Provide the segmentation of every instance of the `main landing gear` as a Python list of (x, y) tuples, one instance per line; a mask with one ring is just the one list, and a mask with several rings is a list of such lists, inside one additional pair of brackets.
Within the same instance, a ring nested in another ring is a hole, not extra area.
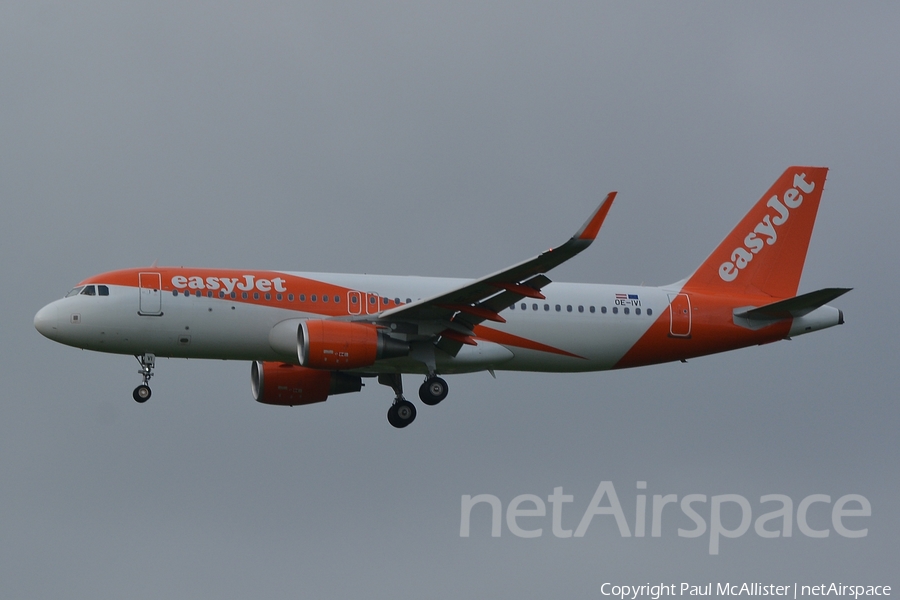
[(402, 388), (402, 380), (400, 374), (384, 374), (378, 376), (378, 383), (391, 387), (395, 393), (395, 399), (387, 414), (388, 421), (394, 428), (404, 428), (415, 420), (417, 412), (415, 406), (404, 398)]
[(136, 402), (141, 403), (146, 402), (151, 396), (151, 390), (149, 386), (149, 381), (153, 374), (153, 370), (155, 366), (155, 355), (148, 353), (135, 357), (141, 365), (141, 369), (138, 373), (142, 375), (143, 380), (142, 384), (136, 387), (133, 392), (133, 398)]
[(419, 396), (423, 403), (430, 406), (436, 405), (446, 398), (448, 391), (448, 386), (445, 380), (439, 377), (433, 375), (425, 380), (419, 389)]
[[(391, 387), (395, 393), (395, 399), (387, 414), (388, 421), (394, 428), (404, 428), (414, 421), (417, 413), (415, 406), (403, 396), (401, 374), (383, 374), (378, 377), (378, 383)], [(432, 375), (422, 385), (419, 390), (419, 395), (424, 404), (434, 406), (444, 399), (448, 393), (448, 384), (439, 377)]]
[(415, 406), (410, 402), (402, 398), (395, 399), (395, 403), (389, 408), (387, 415), (388, 420), (391, 425), (396, 428), (403, 428), (412, 423), (416, 416), (417, 412)]

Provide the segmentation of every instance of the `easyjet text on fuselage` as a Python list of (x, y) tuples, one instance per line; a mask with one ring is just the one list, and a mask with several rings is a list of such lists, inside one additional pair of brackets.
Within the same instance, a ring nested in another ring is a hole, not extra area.
[(235, 289), (243, 291), (257, 290), (261, 292), (286, 292), (285, 279), (280, 277), (270, 279), (257, 277), (253, 275), (243, 275), (239, 277), (221, 277), (211, 276), (207, 277), (178, 275), (171, 278), (172, 285), (177, 289), (208, 290), (214, 291), (222, 289), (226, 293), (232, 293)]

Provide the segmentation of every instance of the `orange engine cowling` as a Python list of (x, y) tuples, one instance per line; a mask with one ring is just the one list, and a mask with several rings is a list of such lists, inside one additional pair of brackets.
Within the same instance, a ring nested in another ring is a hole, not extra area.
[(251, 382), (254, 399), (260, 403), (290, 406), (308, 404), (325, 401), (329, 395), (360, 391), (362, 384), (360, 377), (338, 372), (312, 369), (284, 363), (255, 361), (251, 368)]
[(409, 344), (390, 337), (374, 325), (366, 323), (326, 320), (309, 320), (301, 322), (298, 332), (298, 358), (301, 365), (305, 367), (328, 370), (361, 368), (369, 366), (379, 359), (406, 356), (409, 352)]

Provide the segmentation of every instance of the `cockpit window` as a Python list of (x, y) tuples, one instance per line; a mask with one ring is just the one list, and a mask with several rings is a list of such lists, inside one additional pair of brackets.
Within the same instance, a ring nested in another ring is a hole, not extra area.
[(98, 295), (101, 296), (109, 296), (109, 290), (108, 286), (104, 285), (99, 285), (97, 286), (98, 290)]
[(67, 293), (65, 297), (71, 297), (77, 295), (82, 291), (83, 287), (84, 286), (79, 286), (72, 289), (72, 290)]
[(81, 295), (93, 296), (96, 294), (95, 287), (96, 286), (90, 285), (86, 286), (85, 286), (81, 293)]

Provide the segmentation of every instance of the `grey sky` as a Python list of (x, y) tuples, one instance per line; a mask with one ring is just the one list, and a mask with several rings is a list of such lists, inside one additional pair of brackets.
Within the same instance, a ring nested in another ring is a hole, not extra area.
[[(896, 4), (778, 3), (710, 4), (378, 4), (49, 2), (0, 4), (0, 237), (4, 400), (0, 405), (0, 596), (12, 598), (195, 598), (597, 596), (600, 582), (739, 581), (898, 584), (900, 516), (897, 458), (899, 333), (895, 324), (898, 204), (894, 201), (900, 141), (899, 8)], [(257, 405), (249, 394), (249, 364), (160, 359), (151, 402), (138, 406), (129, 396), (139, 379), (134, 358), (84, 352), (50, 343), (32, 328), (33, 313), (90, 274), (149, 263), (475, 277), (536, 254), (570, 236), (608, 190), (621, 192), (594, 247), (552, 273), (555, 280), (658, 285), (681, 279), (693, 270), (791, 163), (831, 167), (800, 291), (837, 285), (856, 289), (833, 304), (844, 309), (847, 325), (787, 342), (674, 364), (622, 372), (567, 375), (497, 373), (450, 377), (450, 398), (436, 408), (421, 407), (415, 425), (397, 432), (384, 419), (392, 392), (376, 384), (316, 406), (287, 409)], [(525, 522), (546, 528), (540, 539), (490, 538), (486, 512), (475, 515), (471, 538), (459, 538), (461, 495), (488, 493), (507, 503), (521, 493), (547, 497), (557, 485), (575, 497), (563, 525), (574, 528), (601, 480), (612, 480), (632, 524), (637, 480), (646, 480), (648, 494), (743, 494), (758, 516), (760, 495), (863, 494), (873, 505), (866, 538), (762, 539), (751, 532), (708, 555), (707, 538), (679, 538), (674, 520), (660, 538), (622, 539), (609, 517), (598, 517), (582, 539), (556, 539), (548, 518)]]

